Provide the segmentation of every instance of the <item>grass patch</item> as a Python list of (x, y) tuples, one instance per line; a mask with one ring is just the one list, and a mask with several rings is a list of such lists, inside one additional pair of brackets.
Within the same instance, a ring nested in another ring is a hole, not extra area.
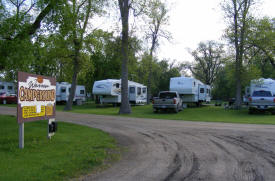
[(47, 140), (47, 121), (40, 121), (28, 123), (25, 123), (25, 148), (21, 150), (18, 147), (18, 125), (15, 116), (6, 116), (0, 115), (0, 158), (1, 162), (0, 167), (0, 180), (10, 181), (19, 180), (37, 181), (41, 180), (66, 180), (70, 178), (74, 178), (79, 176), (108, 166), (107, 159), (111, 161), (118, 159), (120, 155), (113, 151), (109, 154), (111, 150), (118, 150), (114, 139), (102, 131), (92, 128), (68, 123), (58, 122), (58, 132), (53, 136), (51, 140)]
[[(128, 115), (124, 115), (122, 116), (131, 117), (145, 118), (162, 119), (176, 120), (195, 121), (213, 122), (236, 123), (259, 124), (275, 124), (275, 115), (265, 114), (257, 114), (249, 115), (247, 109), (237, 110), (226, 110), (222, 107), (209, 106), (205, 106), (198, 108), (187, 108), (177, 114), (173, 113), (153, 113), (152, 105), (146, 105), (144, 106), (132, 106), (132, 114)], [(89, 104), (85, 104), (81, 106), (73, 106), (72, 112), (81, 113), (91, 114), (108, 115), (118, 115), (119, 107), (98, 107), (93, 103)], [(64, 107), (59, 105), (57, 108), (58, 110), (62, 111)]]

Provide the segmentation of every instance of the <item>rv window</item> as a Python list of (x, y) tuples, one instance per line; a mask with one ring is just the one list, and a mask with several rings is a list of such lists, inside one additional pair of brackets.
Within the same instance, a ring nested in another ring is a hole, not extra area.
[(204, 88), (200, 88), (200, 93), (204, 93)]
[(120, 84), (118, 83), (117, 83), (112, 86), (115, 86), (117, 88), (119, 88)]
[(196, 84), (196, 82), (194, 82), (194, 87)]
[(66, 92), (66, 88), (62, 87), (61, 89), (61, 93), (65, 93)]
[(130, 91), (129, 89), (130, 93), (135, 93), (135, 87), (130, 87)]
[(12, 90), (14, 88), (12, 86), (8, 86), (8, 90)]
[(80, 94), (84, 94), (86, 92), (84, 90), (80, 90)]
[(140, 95), (141, 95), (141, 88), (139, 86), (137, 89), (137, 94)]
[(146, 88), (144, 88), (142, 90), (144, 95), (145, 93), (146, 95)]
[(0, 85), (0, 89), (4, 89), (4, 86), (2, 85)]

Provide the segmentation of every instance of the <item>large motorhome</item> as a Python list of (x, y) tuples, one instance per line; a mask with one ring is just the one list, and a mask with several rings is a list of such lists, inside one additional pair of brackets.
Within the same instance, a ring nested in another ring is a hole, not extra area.
[[(57, 81), (56, 86), (56, 101), (59, 102), (66, 102), (68, 101), (71, 87), (71, 86), (72, 85), (67, 82), (62, 82), (58, 83)], [(81, 85), (77, 85), (76, 88), (75, 95), (73, 101), (76, 102), (82, 102), (86, 101), (86, 95), (85, 86)]]
[(170, 79), (170, 91), (177, 91), (179, 95), (180, 95), (183, 102), (184, 103), (195, 103), (198, 105), (202, 103), (203, 102), (210, 102), (211, 99), (210, 90), (211, 92), (210, 87), (211, 86), (203, 84), (202, 82), (194, 78), (190, 77), (174, 77)]
[[(121, 80), (115, 79), (107, 79), (105, 80), (95, 81), (93, 87), (93, 94), (97, 96), (98, 99), (101, 104), (112, 104), (116, 105), (121, 103)], [(128, 81), (128, 91), (129, 102), (132, 104), (145, 104), (147, 99), (147, 87), (142, 84), (135, 82), (132, 81)]]
[(14, 83), (10, 82), (0, 82), (0, 93), (4, 92), (5, 93), (11, 94), (15, 94), (15, 87)]

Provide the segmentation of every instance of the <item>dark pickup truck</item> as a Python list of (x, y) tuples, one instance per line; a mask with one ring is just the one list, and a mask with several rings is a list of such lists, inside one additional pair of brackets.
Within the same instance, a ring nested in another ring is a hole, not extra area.
[(252, 114), (257, 111), (262, 111), (260, 112), (269, 111), (273, 114), (275, 114), (275, 95), (272, 95), (271, 91), (263, 90), (256, 90), (258, 91), (254, 91), (251, 97), (249, 97), (249, 113)]
[(172, 110), (177, 113), (179, 111), (183, 109), (182, 106), (182, 100), (179, 95), (176, 91), (163, 91), (159, 92), (159, 97), (154, 97), (152, 103), (153, 101), (153, 106), (154, 112), (158, 112), (160, 110)]

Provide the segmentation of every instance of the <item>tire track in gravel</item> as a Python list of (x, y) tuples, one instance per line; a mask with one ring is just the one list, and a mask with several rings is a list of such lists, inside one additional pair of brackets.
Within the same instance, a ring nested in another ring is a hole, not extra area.
[[(57, 112), (56, 120), (60, 121), (69, 122), (97, 128), (109, 133), (117, 140), (119, 146), (126, 148), (128, 151), (123, 154), (121, 160), (116, 163), (110, 168), (102, 172), (84, 176), (75, 180), (116, 181), (150, 181), (154, 180), (161, 181), (195, 181), (199, 180), (212, 181), (274, 181), (275, 175), (275, 126), (267, 125), (224, 124), (220, 123), (211, 123), (180, 121), (131, 118), (115, 116), (106, 116), (82, 114), (63, 112)], [(16, 108), (0, 107), (0, 114), (5, 114), (16, 115)]]

